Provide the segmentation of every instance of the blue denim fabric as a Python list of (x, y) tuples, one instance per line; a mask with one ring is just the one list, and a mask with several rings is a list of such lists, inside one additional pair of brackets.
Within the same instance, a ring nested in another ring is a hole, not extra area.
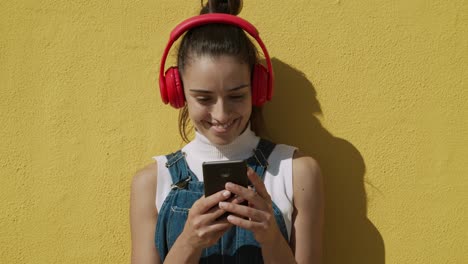
[[(178, 187), (173, 187), (163, 203), (158, 216), (155, 235), (155, 244), (160, 256), (163, 261), (176, 240), (183, 230), (188, 214), (188, 210), (192, 207), (193, 203), (203, 195), (204, 191), (204, 185), (189, 168), (185, 159), (184, 153), (180, 151), (167, 155), (167, 161), (166, 165), (170, 172), (173, 183), (178, 183)], [(260, 245), (255, 239), (251, 231), (236, 226), (229, 229), (220, 239), (215, 245), (204, 249), (199, 263), (263, 263), (262, 255)], [(268, 140), (261, 139), (257, 147), (254, 151), (254, 155), (245, 161), (263, 180), (268, 164), (267, 160), (276, 145)], [(273, 202), (273, 209), (278, 226), (285, 239), (288, 240), (287, 230), (285, 224), (282, 214), (278, 207)]]

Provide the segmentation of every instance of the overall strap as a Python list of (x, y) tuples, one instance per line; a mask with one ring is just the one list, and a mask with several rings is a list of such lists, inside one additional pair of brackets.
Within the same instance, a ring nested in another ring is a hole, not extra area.
[(180, 150), (179, 151), (166, 155), (167, 161), (165, 165), (168, 169), (172, 178), (172, 182), (171, 189), (177, 188), (182, 189), (186, 187), (188, 182), (192, 180), (197, 180), (197, 178), (190, 175), (190, 171), (186, 162), (185, 157), (186, 154)]
[(261, 138), (257, 146), (253, 151), (253, 155), (249, 158), (246, 161), (248, 165), (252, 168), (261, 179), (263, 182), (265, 173), (269, 165), (268, 160), (268, 158), (272, 152), (276, 145), (276, 144), (268, 140)]

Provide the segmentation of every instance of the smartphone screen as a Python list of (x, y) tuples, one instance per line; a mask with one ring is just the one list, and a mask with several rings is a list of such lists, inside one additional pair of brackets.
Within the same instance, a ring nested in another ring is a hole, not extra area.
[(230, 182), (246, 187), (248, 186), (249, 182), (247, 175), (247, 166), (244, 160), (236, 160), (232, 161), (225, 161), (203, 162), (203, 170), (204, 186), (205, 198), (221, 190), (225, 189), (225, 183)]

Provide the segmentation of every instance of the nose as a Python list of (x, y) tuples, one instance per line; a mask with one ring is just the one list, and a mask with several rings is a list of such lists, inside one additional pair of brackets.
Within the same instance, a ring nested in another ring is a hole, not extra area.
[(218, 99), (216, 103), (214, 104), (212, 108), (211, 115), (213, 119), (220, 123), (225, 123), (229, 121), (230, 115), (230, 108), (228, 104), (221, 99)]

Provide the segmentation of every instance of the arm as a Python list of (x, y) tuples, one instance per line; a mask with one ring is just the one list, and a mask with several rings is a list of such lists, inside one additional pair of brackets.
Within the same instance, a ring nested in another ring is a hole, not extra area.
[[(252, 231), (256, 239), (262, 245), (262, 253), (265, 263), (322, 263), (322, 251), (323, 205), (323, 194), (322, 179), (319, 167), (315, 160), (296, 151), (293, 158), (293, 167), (292, 171), (294, 199), (293, 200), (294, 206), (290, 244), (283, 238), (275, 221), (270, 197), (263, 183), (252, 170), (248, 170), (248, 177), (256, 189), (256, 193), (251, 190), (235, 184), (226, 184), (226, 189), (243, 199), (249, 201), (249, 207), (230, 203), (220, 203), (220, 207), (227, 211), (235, 214), (227, 218), (233, 224)], [(238, 216), (245, 216), (248, 220)]]
[(211, 246), (217, 242), (220, 238), (232, 225), (224, 219), (216, 220), (226, 212), (216, 206), (220, 202), (229, 198), (231, 194), (230, 192), (223, 190), (207, 197), (203, 196), (193, 204), (189, 212), (187, 220), (185, 224), (184, 229), (175, 242), (173, 246), (169, 251), (164, 263), (198, 263), (203, 249)]
[(313, 158), (306, 156), (296, 150), (293, 160), (293, 187), (294, 197), (293, 201), (294, 205), (291, 234), (290, 245), (295, 254), (295, 258), (298, 263), (322, 263), (322, 237), (324, 221), (324, 201), (323, 180), (319, 166)]
[[(290, 242), (289, 246), (292, 250), (294, 257), (296, 263), (310, 263), (319, 264), (323, 262), (322, 257), (322, 236), (324, 220), (324, 201), (323, 182), (321, 172), (318, 163), (312, 158), (296, 151), (293, 157), (293, 169), (292, 173), (293, 181), (293, 207), (294, 205)], [(283, 246), (284, 239), (278, 239), (276, 243), (272, 245), (271, 249), (262, 248), (263, 253), (266, 263), (282, 263), (280, 262), (274, 262), (279, 259), (288, 260), (289, 247)], [(270, 261), (266, 261), (270, 258)]]
[(133, 264), (140, 264), (153, 263), (160, 264), (161, 262), (154, 243), (154, 236), (158, 213), (155, 204), (155, 198), (157, 179), (157, 164), (155, 163), (144, 168), (135, 175), (132, 181), (130, 203), (130, 220), (132, 245), (131, 262)]
[[(203, 197), (194, 203), (190, 211), (184, 230), (166, 256), (165, 263), (198, 263), (203, 248), (208, 247), (215, 243), (231, 225), (225, 220), (217, 220), (225, 211), (214, 206), (230, 197), (230, 193), (225, 191), (221, 191), (208, 197)], [(155, 163), (138, 172), (133, 179), (131, 192), (130, 215), (132, 246), (132, 264), (161, 263), (161, 259), (154, 244), (154, 237), (158, 214), (155, 204), (155, 200), (157, 179), (157, 164)]]

